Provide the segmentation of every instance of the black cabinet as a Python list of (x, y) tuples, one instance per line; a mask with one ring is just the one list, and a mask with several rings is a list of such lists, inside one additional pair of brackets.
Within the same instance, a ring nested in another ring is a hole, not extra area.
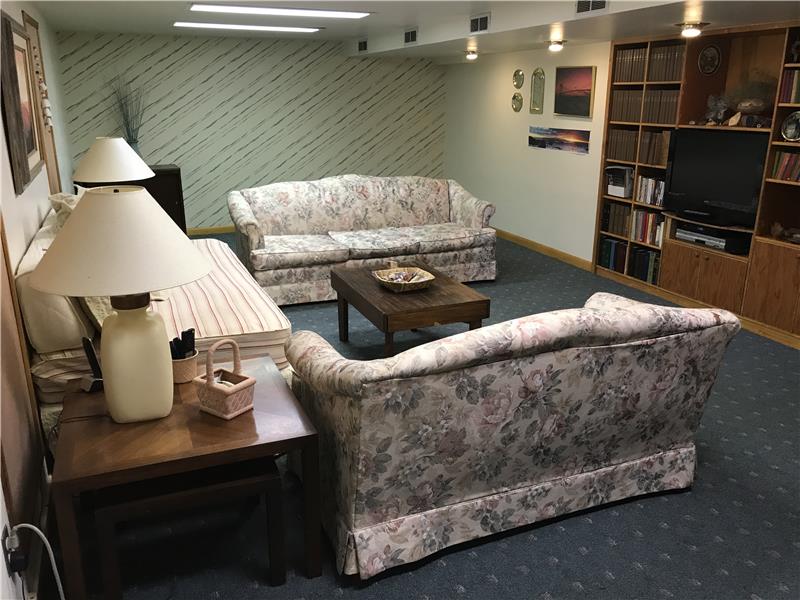
[(138, 181), (102, 183), (92, 183), (86, 184), (79, 182), (74, 182), (85, 187), (97, 187), (111, 185), (137, 185), (145, 188), (158, 203), (184, 232), (186, 232), (186, 224), (180, 168), (176, 165), (150, 165), (151, 170), (155, 173), (154, 177)]

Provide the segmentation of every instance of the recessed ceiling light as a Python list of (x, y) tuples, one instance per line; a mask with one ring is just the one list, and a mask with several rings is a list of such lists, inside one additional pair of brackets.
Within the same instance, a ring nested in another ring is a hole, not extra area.
[(239, 6), (223, 5), (201, 4), (191, 4), (190, 11), (221, 13), (265, 15), (272, 16), (290, 16), (320, 18), (361, 19), (371, 14), (367, 12), (337, 11), (327, 10), (283, 8), (274, 8), (255, 6)]
[(692, 38), (700, 36), (703, 28), (710, 23), (696, 22), (685, 22), (683, 23), (676, 24), (676, 26), (681, 28), (681, 36), (688, 38)]
[(551, 40), (549, 43), (548, 50), (551, 52), (559, 52), (563, 50), (563, 46), (566, 40)]
[(227, 24), (192, 22), (175, 22), (173, 27), (231, 30), (257, 31), (272, 32), (301, 33), (311, 33), (318, 32), (320, 28), (298, 27), (270, 26), (254, 25)]
[(470, 61), (474, 61), (477, 60), (478, 56), (478, 52), (475, 50), (469, 50), (465, 52), (465, 56), (466, 60)]

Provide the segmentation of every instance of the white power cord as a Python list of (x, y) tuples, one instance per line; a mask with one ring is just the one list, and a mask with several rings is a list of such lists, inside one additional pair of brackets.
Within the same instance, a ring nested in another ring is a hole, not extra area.
[(26, 523), (21, 523), (11, 528), (8, 540), (8, 546), (9, 550), (14, 550), (19, 547), (19, 540), (17, 533), (17, 529), (29, 529), (38, 535), (41, 539), (47, 550), (50, 560), (60, 599), (65, 600), (63, 588), (53, 551), (50, 543), (45, 534), (36, 526)]

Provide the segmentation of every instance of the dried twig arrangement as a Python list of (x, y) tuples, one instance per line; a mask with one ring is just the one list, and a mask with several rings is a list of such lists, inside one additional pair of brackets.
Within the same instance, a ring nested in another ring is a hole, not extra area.
[(139, 143), (139, 132), (142, 125), (145, 112), (147, 108), (144, 87), (135, 87), (130, 80), (117, 76), (109, 82), (126, 141), (134, 147)]

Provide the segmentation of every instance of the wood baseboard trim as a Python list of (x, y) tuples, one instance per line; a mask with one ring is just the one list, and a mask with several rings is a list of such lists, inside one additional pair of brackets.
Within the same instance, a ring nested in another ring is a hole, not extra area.
[[(595, 272), (600, 276), (664, 299), (684, 307), (693, 308), (710, 308), (711, 306), (695, 300), (634, 279), (630, 279), (610, 270), (598, 267)], [(766, 337), (777, 342), (796, 349), (800, 349), (800, 336), (784, 331), (741, 315), (737, 315), (744, 329), (752, 333)]]
[(232, 233), (236, 231), (235, 226), (232, 225), (228, 226), (203, 227), (193, 228), (188, 228), (186, 233), (190, 236), (195, 236), (210, 235), (228, 233)]
[(498, 237), (545, 255), (556, 259), (586, 271), (592, 271), (592, 263), (589, 261), (518, 235), (501, 229), (495, 228), (496, 233)]

